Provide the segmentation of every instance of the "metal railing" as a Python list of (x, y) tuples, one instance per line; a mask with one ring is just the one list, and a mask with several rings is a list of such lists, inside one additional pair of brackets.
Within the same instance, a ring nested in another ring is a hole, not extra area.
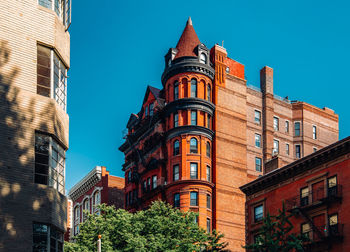
[(250, 84), (247, 84), (247, 88), (249, 88), (256, 91), (261, 92), (261, 89), (260, 88)]
[(288, 98), (279, 96), (274, 94), (274, 98), (283, 102), (285, 102), (289, 104), (291, 104), (291, 102)]

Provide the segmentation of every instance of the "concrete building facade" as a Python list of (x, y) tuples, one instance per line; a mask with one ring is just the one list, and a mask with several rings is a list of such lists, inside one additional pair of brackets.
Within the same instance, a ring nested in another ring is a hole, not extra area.
[(124, 178), (110, 175), (105, 166), (97, 166), (90, 171), (87, 175), (71, 188), (68, 194), (71, 205), (71, 212), (67, 215), (71, 217), (71, 229), (67, 229), (65, 236), (65, 240), (68, 241), (75, 238), (73, 237), (79, 233), (79, 226), (85, 219), (84, 211), (91, 213), (98, 213), (97, 205), (102, 204), (112, 205), (118, 208), (124, 208), (124, 189), (125, 183)]
[(338, 140), (338, 116), (329, 108), (321, 109), (306, 103), (279, 97), (273, 93), (273, 69), (265, 66), (260, 73), (261, 78), (260, 88), (248, 85), (244, 73), (244, 65), (228, 57), (226, 49), (216, 44), (210, 50), (199, 40), (189, 19), (176, 47), (169, 50), (165, 57), (165, 67), (162, 77), (162, 90), (148, 86), (140, 112), (131, 115), (127, 125), (128, 133), (125, 137), (125, 143), (119, 148), (125, 155), (124, 167), (126, 183), (125, 189), (126, 197), (126, 208), (133, 211), (147, 207), (151, 201), (158, 199), (164, 200), (185, 211), (190, 210), (199, 213), (198, 221), (200, 226), (208, 230), (216, 229), (223, 232), (233, 251), (240, 251), (245, 241), (244, 218), (245, 195), (238, 188), (266, 171), (282, 166), (324, 147)]
[(269, 213), (271, 215), (277, 215), (284, 201), (286, 212), (295, 214), (290, 219), (293, 226), (291, 233), (299, 234), (303, 233), (309, 237), (311, 241), (304, 244), (304, 251), (350, 251), (350, 243), (348, 237), (350, 233), (350, 215), (347, 207), (350, 202), (350, 183), (349, 179), (350, 171), (350, 136), (344, 139), (305, 157), (278, 169), (273, 170), (261, 177), (241, 187), (241, 190), (247, 195), (246, 208), (246, 240), (247, 244), (253, 243), (258, 236), (263, 235), (259, 232), (261, 227), (263, 218)]
[(0, 5), (0, 138), (0, 251), (63, 251), (63, 234), (66, 228), (65, 165), (65, 152), (68, 148), (68, 134), (69, 118), (67, 114), (67, 74), (70, 64), (70, 36), (68, 30), (70, 24), (71, 10), (71, 0), (33, 0), (21, 1), (3, 0)]

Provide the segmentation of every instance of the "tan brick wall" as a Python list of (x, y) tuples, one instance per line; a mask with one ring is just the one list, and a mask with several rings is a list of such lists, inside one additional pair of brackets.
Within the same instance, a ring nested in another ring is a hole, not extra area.
[(63, 24), (57, 17), (54, 11), (48, 10), (38, 5), (37, 0), (2, 0), (0, 6), (0, 227), (0, 251), (31, 251), (33, 222), (41, 222), (51, 224), (64, 231), (66, 227), (66, 213), (67, 209), (65, 196), (59, 193), (54, 189), (44, 185), (34, 184), (34, 156), (35, 130), (46, 132), (55, 136), (68, 148), (68, 131), (69, 119), (67, 114), (58, 106), (54, 100), (36, 94), (37, 43), (42, 43), (55, 49), (65, 63), (69, 67), (70, 42), (69, 33), (65, 31)]

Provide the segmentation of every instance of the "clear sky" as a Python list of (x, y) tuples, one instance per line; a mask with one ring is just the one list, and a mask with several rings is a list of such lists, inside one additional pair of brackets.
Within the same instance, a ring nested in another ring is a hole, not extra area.
[(229, 57), (244, 64), (246, 77), (249, 84), (259, 86), (259, 70), (266, 64), (274, 69), (274, 93), (284, 97), (288, 95), (291, 100), (301, 100), (322, 108), (326, 106), (334, 109), (339, 116), (340, 139), (350, 135), (349, 87), (350, 31), (350, 1), (234, 1), (195, 1), (189, 0), (181, 1), (132, 1), (110, 0), (89, 1), (73, 0), (72, 13), (72, 23), (70, 28), (71, 44), (71, 68), (68, 73), (68, 111), (70, 118), (70, 138), (69, 149), (66, 156), (66, 186), (68, 190), (94, 167), (98, 165), (106, 166), (112, 175), (122, 176), (123, 154), (117, 150), (123, 141), (122, 134), (130, 114), (139, 111), (148, 84), (161, 89), (161, 75), (164, 69), (164, 56), (170, 47), (175, 47), (190, 15), (195, 29), (201, 42), (210, 48), (216, 43), (221, 44), (223, 40)]

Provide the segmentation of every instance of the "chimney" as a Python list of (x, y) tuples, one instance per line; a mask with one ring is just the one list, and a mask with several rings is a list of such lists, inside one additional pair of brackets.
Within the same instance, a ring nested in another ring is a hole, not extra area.
[(260, 71), (260, 84), (261, 90), (264, 95), (268, 93), (271, 94), (273, 94), (273, 69), (267, 66), (264, 66)]

